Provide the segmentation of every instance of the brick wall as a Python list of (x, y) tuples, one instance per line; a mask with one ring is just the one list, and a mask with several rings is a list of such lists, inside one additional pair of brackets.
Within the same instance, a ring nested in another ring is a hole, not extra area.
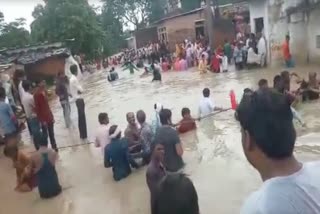
[(166, 27), (166, 29), (168, 37), (169, 48), (171, 51), (175, 50), (175, 44), (183, 42), (185, 39), (194, 40), (196, 39), (195, 28), (195, 22), (196, 20), (205, 19), (205, 15), (204, 11), (199, 11), (199, 12), (170, 19), (164, 21), (160, 24), (158, 25), (158, 29), (164, 27)]
[(153, 43), (158, 41), (157, 28), (158, 27), (149, 27), (151, 28), (147, 28), (139, 30), (135, 32), (136, 44), (136, 45), (138, 49), (143, 47), (146, 46), (149, 42), (153, 42)]
[[(175, 50), (175, 44), (183, 42), (186, 39), (193, 41), (196, 39), (195, 21), (204, 20), (206, 19), (206, 14), (204, 9), (195, 13), (169, 19), (164, 21), (158, 25), (158, 29), (164, 27), (166, 27), (168, 38), (170, 52)], [(232, 20), (215, 20), (213, 29), (214, 43), (215, 48), (219, 45), (224, 43), (224, 39), (232, 40), (235, 36), (235, 32)], [(205, 27), (205, 34), (207, 34), (206, 25)], [(208, 35), (203, 35), (206, 36)]]

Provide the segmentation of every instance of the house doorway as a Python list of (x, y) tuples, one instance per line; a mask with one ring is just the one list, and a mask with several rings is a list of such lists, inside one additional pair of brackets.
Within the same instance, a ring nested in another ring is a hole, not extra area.
[(196, 39), (200, 39), (204, 37), (205, 35), (205, 25), (204, 20), (198, 20), (200, 21), (195, 21), (195, 27)]
[(263, 33), (264, 29), (264, 18), (261, 17), (259, 18), (254, 19), (255, 25), (255, 32), (256, 34), (260, 32)]

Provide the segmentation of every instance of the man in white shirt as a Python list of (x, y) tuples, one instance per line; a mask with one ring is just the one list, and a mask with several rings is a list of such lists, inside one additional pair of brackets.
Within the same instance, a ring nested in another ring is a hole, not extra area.
[(108, 115), (107, 113), (100, 113), (98, 117), (98, 118), (100, 125), (97, 130), (95, 138), (95, 146), (97, 147), (101, 147), (102, 151), (102, 154), (104, 154), (105, 146), (106, 146), (110, 143), (109, 132), (110, 127)]
[(242, 100), (237, 110), (237, 118), (241, 124), (242, 144), (245, 156), (251, 165), (259, 172), (263, 182), (262, 186), (247, 199), (242, 209), (241, 213), (246, 214), (312, 214), (320, 213), (320, 162), (306, 163), (303, 164), (296, 159), (293, 154), (296, 137), (296, 132), (292, 120), (293, 116), (285, 95), (275, 92), (271, 89), (261, 89), (258, 91), (254, 92), (252, 96), (245, 96)]
[(77, 107), (78, 113), (78, 126), (79, 130), (80, 138), (84, 140), (87, 139), (87, 128), (85, 110), (85, 105), (84, 100), (80, 97), (82, 96), (79, 95), (83, 93), (83, 89), (79, 82), (77, 78), (78, 68), (76, 65), (71, 65), (70, 68), (71, 73), (70, 82), (70, 87), (71, 101), (72, 103), (75, 102)]
[(258, 33), (257, 35), (259, 39), (257, 46), (258, 52), (259, 56), (260, 54), (261, 59), (260, 63), (261, 67), (264, 67), (266, 63), (267, 50), (266, 41), (263, 35), (261, 34), (263, 33)]
[(26, 80), (24, 80), (22, 81), (22, 85), (24, 92), (24, 94), (21, 101), (24, 108), (25, 114), (26, 114), (27, 122), (28, 123), (30, 127), (30, 131), (32, 136), (34, 145), (37, 150), (39, 149), (39, 144), (38, 140), (41, 138), (39, 138), (40, 130), (40, 123), (37, 117), (35, 110), (35, 106), (34, 97), (31, 93), (32, 88), (31, 85), (30, 81)]
[(210, 90), (209, 88), (205, 88), (204, 90), (203, 88), (203, 97), (200, 102), (198, 111), (198, 115), (200, 119), (203, 117), (207, 116), (215, 111), (221, 111), (225, 109), (219, 107), (215, 107), (214, 103), (210, 98)]

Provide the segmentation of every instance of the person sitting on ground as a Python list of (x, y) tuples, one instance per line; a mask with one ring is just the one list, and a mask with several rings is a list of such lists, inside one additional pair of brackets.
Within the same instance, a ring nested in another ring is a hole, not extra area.
[(152, 144), (151, 149), (152, 154), (151, 156), (151, 160), (148, 166), (146, 174), (146, 180), (148, 187), (150, 191), (151, 211), (151, 213), (155, 213), (155, 200), (156, 196), (157, 188), (159, 184), (162, 179), (166, 174), (165, 168), (163, 163), (164, 161), (164, 146), (161, 144)]
[(154, 207), (152, 214), (200, 214), (199, 206), (198, 201), (198, 196), (195, 188), (192, 182), (186, 175), (182, 174), (172, 174), (166, 176), (160, 183), (157, 192)]
[(100, 113), (98, 116), (98, 120), (100, 125), (97, 130), (95, 140), (95, 146), (97, 147), (101, 147), (101, 148), (104, 153), (105, 148), (110, 142), (109, 135), (109, 131), (110, 127), (108, 114), (106, 113)]
[(110, 127), (109, 132), (109, 137), (111, 140), (110, 144), (109, 144), (105, 147), (104, 160), (104, 166), (107, 168), (112, 167), (114, 181), (118, 181), (122, 179), (125, 178), (131, 174), (130, 162), (130, 158), (128, 154), (128, 146), (127, 141), (122, 138), (121, 137), (121, 132), (120, 127), (119, 129), (117, 125), (114, 125)]
[(32, 162), (29, 156), (25, 153), (18, 149), (17, 143), (17, 138), (13, 136), (9, 136), (6, 140), (7, 140), (7, 143), (5, 147), (4, 152), (5, 156), (11, 159), (16, 170), (17, 181), (16, 185), (15, 190), (19, 192), (28, 192), (32, 191), (32, 189), (36, 187), (36, 180), (34, 172), (32, 168)]
[(222, 111), (225, 109), (218, 107), (216, 107), (210, 98), (210, 90), (209, 88), (205, 88), (204, 90), (203, 88), (203, 97), (200, 102), (199, 106), (199, 110), (198, 113), (199, 118), (204, 117), (214, 112), (215, 111)]
[(250, 196), (245, 202), (241, 212), (245, 214), (258, 213), (272, 214), (277, 213), (286, 213), (290, 214), (307, 213), (320, 213), (320, 184), (319, 180), (320, 174), (320, 162), (301, 163), (294, 157), (294, 148), (296, 140), (296, 132), (292, 122), (293, 116), (288, 102), (286, 96), (271, 89), (256, 91), (251, 97), (247, 97), (242, 100), (237, 110), (238, 120), (241, 126), (242, 141), (244, 153), (250, 164), (259, 172), (261, 177), (264, 182), (261, 188)]
[(160, 81), (161, 83), (162, 79), (161, 74), (159, 68), (158, 68), (153, 64), (151, 65), (151, 69), (153, 72), (153, 78), (152, 82), (155, 81)]
[(52, 149), (48, 149), (48, 140), (46, 136), (42, 134), (43, 135), (39, 135), (39, 143), (40, 147), (39, 150), (32, 155), (32, 162), (34, 171), (37, 177), (38, 187), (40, 197), (45, 199), (54, 197), (60, 194), (62, 190), (55, 167), (56, 162), (58, 158), (57, 153)]
[(143, 110), (139, 110), (136, 114), (137, 119), (140, 125), (140, 130), (139, 130), (141, 142), (143, 147), (144, 155), (144, 157), (143, 158), (145, 163), (149, 163), (150, 159), (151, 151), (151, 145), (154, 139), (154, 134), (152, 131), (152, 127), (146, 121), (146, 115), (144, 111)]
[(155, 137), (155, 143), (159, 144), (159, 143), (164, 145), (165, 151), (164, 165), (166, 169), (170, 172), (176, 172), (182, 169), (184, 165), (184, 163), (182, 159), (183, 151), (182, 145), (177, 131), (172, 127), (172, 124), (171, 119), (172, 115), (171, 110), (167, 109), (162, 109), (160, 112), (160, 120), (162, 125), (157, 131)]
[(183, 118), (178, 124), (179, 127), (177, 129), (180, 134), (182, 134), (193, 130), (197, 128), (194, 117), (193, 119), (189, 108), (183, 108), (181, 113)]
[(268, 83), (269, 82), (265, 79), (260, 79), (258, 83), (259, 89), (264, 89), (269, 88)]
[(116, 72), (114, 67), (113, 66), (109, 72), (108, 77), (108, 81), (111, 82), (115, 81), (115, 80), (119, 79), (118, 73)]

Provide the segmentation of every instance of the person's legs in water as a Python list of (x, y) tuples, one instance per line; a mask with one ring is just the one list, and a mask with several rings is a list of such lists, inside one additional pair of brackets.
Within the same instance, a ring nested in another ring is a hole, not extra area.
[(61, 102), (61, 104), (63, 111), (64, 118), (66, 127), (69, 128), (70, 128), (71, 124), (71, 109), (69, 101), (63, 101), (65, 102)]
[(56, 143), (54, 132), (54, 123), (49, 123), (47, 126), (47, 128), (49, 136), (52, 149), (54, 149), (57, 153), (58, 151), (58, 149)]
[(41, 131), (40, 130), (40, 124), (37, 118), (30, 118), (32, 119), (27, 119), (29, 124), (30, 124), (30, 127), (32, 132), (33, 142), (36, 149), (37, 151), (39, 148), (38, 135), (39, 135)]
[(85, 104), (83, 99), (78, 99), (76, 100), (76, 104), (78, 111), (78, 125), (80, 137), (82, 139), (87, 139), (87, 127), (85, 111)]

